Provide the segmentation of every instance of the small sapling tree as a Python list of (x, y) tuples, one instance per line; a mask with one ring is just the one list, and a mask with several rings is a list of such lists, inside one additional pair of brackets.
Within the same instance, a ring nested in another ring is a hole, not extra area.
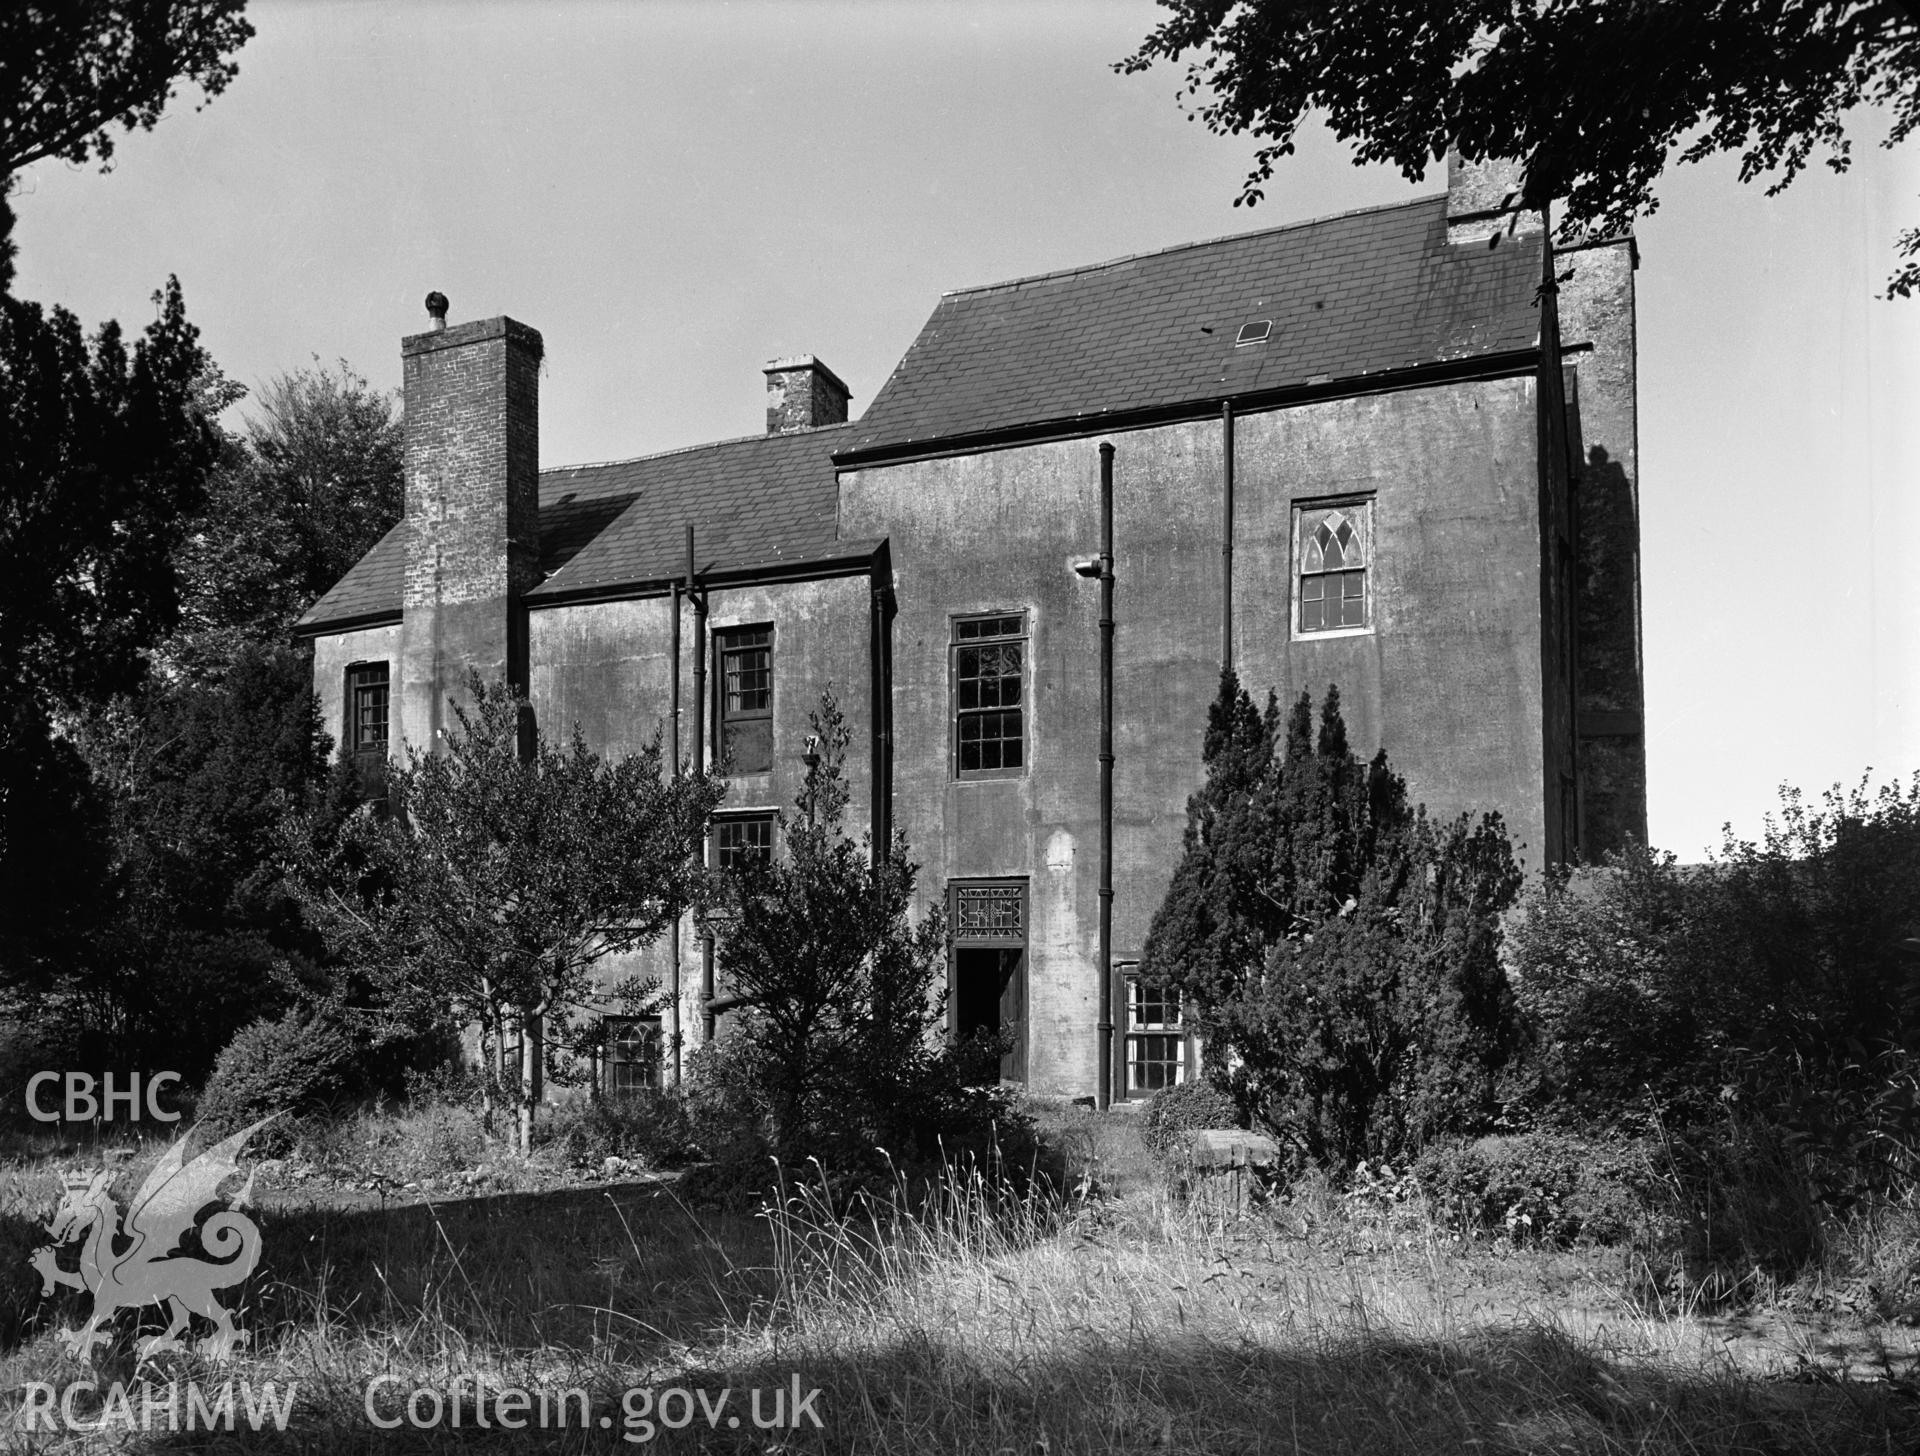
[(728, 996), (747, 1024), (734, 1030), (728, 1071), (768, 1120), (775, 1156), (789, 1162), (814, 1152), (893, 1145), (916, 1112), (914, 1104), (939, 1058), (944, 922), (936, 913), (913, 925), (909, 914), (917, 872), (900, 837), (877, 856), (869, 839), (848, 837), (842, 822), (849, 795), (840, 770), (850, 735), (830, 688), (811, 719), (815, 745), (795, 815), (780, 817), (782, 853), (729, 871), (716, 893), (724, 916), (717, 960)]
[(526, 704), (504, 685), (472, 676), (472, 709), (459, 706), (442, 754), (409, 749), (407, 763), (388, 775), (388, 815), (362, 811), (327, 852), (307, 857), (303, 896), (342, 963), (374, 982), (391, 1023), (408, 1027), (434, 1012), (476, 1022), (497, 1038), (511, 1020), (522, 1028), (518, 1136), (521, 1153), (529, 1151), (543, 1025), (596, 1005), (592, 971), (606, 956), (636, 949), (659, 935), (681, 907), (701, 899), (704, 827), (724, 788), (710, 776), (669, 776), (657, 740), (630, 757), (608, 761), (590, 751), (578, 731), (562, 746), (533, 731), (531, 751), (523, 751)]

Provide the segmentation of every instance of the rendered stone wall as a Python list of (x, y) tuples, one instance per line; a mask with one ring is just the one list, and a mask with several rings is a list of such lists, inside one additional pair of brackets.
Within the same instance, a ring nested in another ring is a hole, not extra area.
[(1561, 253), (1559, 305), (1563, 337), (1574, 379), (1574, 506), (1578, 579), (1578, 700), (1582, 851), (1590, 859), (1647, 834), (1645, 711), (1641, 632), (1634, 263), (1633, 243), (1624, 240)]
[[(1237, 666), (1251, 691), (1292, 696), (1339, 682), (1356, 751), (1385, 745), (1416, 796), (1437, 811), (1499, 808), (1538, 862), (1544, 837), (1538, 497), (1534, 380), (1515, 378), (1311, 405), (1239, 418), (1234, 603)], [(1072, 569), (1098, 549), (1098, 437), (854, 471), (842, 476), (842, 535), (890, 537), (900, 602), (895, 638), (896, 821), (923, 867), (922, 893), (931, 904), (953, 877), (1025, 876), (1029, 886), (1029, 1079), (1038, 1090), (1079, 1095), (1093, 1091), (1096, 1063), (1099, 732), (1098, 587)], [(1186, 797), (1201, 783), (1200, 736), (1218, 682), (1222, 575), (1221, 424), (1212, 420), (1116, 434), (1116, 704), (1114, 960), (1134, 959), (1180, 852)], [(957, 781), (950, 770), (950, 621), (957, 613), (1026, 611), (1030, 629), (1028, 772), (1016, 778)], [(1363, 636), (1292, 641), (1292, 509), (1296, 502), (1363, 490), (1375, 495), (1375, 631)]]

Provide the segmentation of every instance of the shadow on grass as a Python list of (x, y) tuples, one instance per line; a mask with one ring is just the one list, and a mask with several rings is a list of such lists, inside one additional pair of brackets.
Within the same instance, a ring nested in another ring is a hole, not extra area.
[[(594, 1361), (637, 1364), (762, 1316), (773, 1288), (770, 1231), (758, 1217), (688, 1211), (662, 1184), (503, 1194), (377, 1207), (286, 1207), (250, 1210), (261, 1229), (261, 1260), (239, 1297), (224, 1295), (259, 1354), (320, 1334), (335, 1345), (411, 1343), (410, 1358), (482, 1347), (509, 1357), (554, 1349), (582, 1352)], [(0, 1347), (9, 1355), (42, 1332), (77, 1326), (89, 1315), (89, 1296), (65, 1288), (46, 1300), (25, 1258), (47, 1239), (42, 1224), (8, 1214), (0, 1222), (6, 1265), (0, 1276)], [(102, 1357), (102, 1379), (132, 1378), (134, 1341), (165, 1324), (157, 1306), (117, 1322), (114, 1344)]]
[[(219, 1450), (269, 1452), (435, 1451), (474, 1446), (509, 1452), (631, 1449), (636, 1444), (683, 1451), (1124, 1452), (1482, 1453), (1775, 1453), (1812, 1456), (1911, 1451), (1920, 1443), (1920, 1416), (1910, 1398), (1887, 1386), (1766, 1384), (1735, 1375), (1678, 1375), (1596, 1355), (1555, 1330), (1530, 1328), (1440, 1343), (1371, 1335), (1307, 1348), (1233, 1345), (1180, 1335), (1133, 1339), (1093, 1334), (1044, 1358), (1015, 1360), (914, 1335), (857, 1352), (779, 1354), (733, 1368), (683, 1372), (673, 1382), (690, 1395), (626, 1400), (619, 1389), (596, 1387), (583, 1425), (578, 1403), (567, 1406), (566, 1426), (511, 1431), (476, 1427), (470, 1402), (456, 1430), (443, 1409), (439, 1424), (417, 1428), (402, 1418), (410, 1381), (382, 1392), (378, 1414), (401, 1425), (378, 1430), (366, 1415), (364, 1382), (303, 1389), (288, 1429), (221, 1433)], [(796, 1377), (820, 1420), (791, 1429), (755, 1429), (751, 1390), (760, 1389), (759, 1415), (787, 1415)], [(150, 1449), (199, 1449), (207, 1434), (163, 1433), (135, 1438)]]

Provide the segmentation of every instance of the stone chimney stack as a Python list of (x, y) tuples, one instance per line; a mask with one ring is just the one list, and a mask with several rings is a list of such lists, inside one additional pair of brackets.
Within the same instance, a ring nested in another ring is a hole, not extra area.
[(1511, 159), (1494, 159), (1473, 163), (1465, 162), (1457, 150), (1450, 149), (1447, 158), (1448, 191), (1447, 195), (1448, 243), (1474, 242), (1511, 229), (1516, 232), (1538, 232), (1544, 227), (1540, 212), (1520, 210), (1519, 201), (1525, 177), (1524, 163)]
[(770, 361), (763, 370), (767, 377), (767, 434), (779, 435), (847, 422), (850, 391), (843, 381), (814, 355), (804, 355)]
[(429, 295), (432, 329), (403, 339), (406, 545), (397, 711), (402, 741), (420, 749), (437, 748), (449, 717), (448, 698), (466, 701), (468, 670), (526, 689), (526, 625), (522, 595), (539, 581), (538, 432), (538, 372), (544, 346), (539, 332), (506, 316), (447, 327), (445, 296)]

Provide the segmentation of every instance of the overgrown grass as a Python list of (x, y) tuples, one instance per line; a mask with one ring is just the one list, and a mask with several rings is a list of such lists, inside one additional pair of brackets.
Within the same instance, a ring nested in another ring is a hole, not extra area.
[[(1086, 1154), (1080, 1196), (1007, 1195), (970, 1171), (847, 1210), (804, 1181), (757, 1216), (688, 1209), (661, 1183), (397, 1201), (364, 1191), (348, 1206), (292, 1191), (259, 1213), (265, 1254), (240, 1303), (253, 1343), (231, 1372), (255, 1384), (295, 1381), (301, 1393), (288, 1430), (220, 1434), (217, 1450), (435, 1450), (477, 1442), (500, 1451), (624, 1449), (626, 1389), (677, 1386), (709, 1392), (818, 1386), (821, 1425), (776, 1433), (742, 1425), (654, 1431), (654, 1446), (718, 1451), (1259, 1452), (1908, 1453), (1920, 1440), (1899, 1327), (1870, 1319), (1743, 1327), (1681, 1309), (1663, 1316), (1626, 1298), (1626, 1252), (1533, 1249), (1448, 1235), (1411, 1199), (1317, 1183), (1250, 1219), (1172, 1202), (1146, 1179), (1120, 1197), (1094, 1196), (1137, 1156), (1121, 1118), (1047, 1112)], [(542, 1431), (454, 1428), (376, 1430), (365, 1412), (367, 1382), (385, 1374), (401, 1397), (414, 1388), (589, 1390), (595, 1425)], [(93, 1372), (71, 1360), (51, 1335), (87, 1312), (78, 1296), (38, 1305), (31, 1275), (4, 1288), (29, 1315), (7, 1330), (1, 1382), (17, 1402), (23, 1382), (133, 1379), (131, 1328)], [(45, 1163), (16, 1163), (0, 1174), (0, 1209), (12, 1261), (35, 1243), (59, 1183)], [(38, 1449), (215, 1449), (204, 1433), (67, 1435)], [(224, 1372), (169, 1355), (157, 1369), (217, 1382)], [(1898, 1262), (1892, 1224), (1874, 1258)]]

